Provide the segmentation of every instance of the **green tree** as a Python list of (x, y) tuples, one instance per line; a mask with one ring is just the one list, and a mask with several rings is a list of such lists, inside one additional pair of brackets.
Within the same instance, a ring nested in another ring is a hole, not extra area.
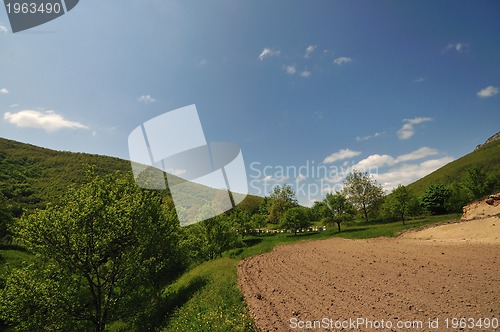
[(298, 229), (307, 227), (311, 224), (308, 218), (308, 212), (306, 208), (301, 206), (297, 206), (291, 208), (284, 212), (281, 219), (280, 227), (284, 229), (293, 229), (295, 236)]
[(357, 170), (353, 170), (346, 178), (343, 192), (351, 203), (359, 210), (361, 210), (364, 216), (366, 222), (368, 222), (370, 212), (374, 212), (381, 202), (383, 200), (384, 192), (381, 186), (373, 179), (370, 176), (367, 172), (362, 173)]
[(281, 218), (285, 212), (289, 209), (298, 205), (298, 202), (294, 191), (290, 185), (284, 184), (282, 187), (278, 186), (274, 187), (270, 195), (270, 202), (268, 206), (269, 215), (268, 216), (270, 222), (275, 224), (280, 222)]
[(9, 227), (12, 221), (12, 215), (7, 205), (7, 202), (3, 195), (0, 192), (0, 244), (4, 241), (8, 241), (10, 237)]
[(92, 326), (95, 331), (102, 332), (110, 321), (135, 316), (140, 307), (154, 297), (161, 285), (172, 279), (183, 265), (182, 254), (178, 249), (178, 223), (174, 211), (162, 209), (161, 197), (158, 193), (141, 189), (135, 185), (131, 175), (123, 176), (118, 175), (99, 177), (90, 170), (88, 176), (89, 182), (79, 187), (70, 187), (58, 206), (49, 206), (19, 220), (14, 226), (14, 234), (29, 250), (37, 255), (37, 264), (12, 271), (0, 295), (0, 317), (16, 325), (21, 330), (53, 331), (64, 330), (87, 330)]
[(487, 173), (480, 167), (475, 166), (468, 169), (466, 174), (463, 180), (463, 186), (470, 191), (473, 199), (479, 199), (489, 194), (492, 189), (492, 181), (488, 177)]
[(401, 220), (405, 225), (405, 218), (409, 213), (411, 209), (412, 205), (412, 200), (414, 200), (415, 196), (412, 191), (412, 190), (405, 186), (400, 184), (399, 186), (392, 191), (391, 196), (392, 207), (395, 213)]
[(196, 260), (211, 260), (222, 256), (223, 252), (233, 248), (241, 244), (237, 231), (233, 222), (223, 214), (217, 216), (189, 226), (184, 233), (186, 237), (186, 246)]
[(329, 224), (337, 223), (338, 229), (339, 234), (341, 230), (341, 223), (346, 222), (353, 220), (355, 213), (356, 213), (355, 208), (352, 203), (348, 200), (344, 194), (340, 192), (336, 192), (335, 194), (327, 193), (324, 202), (328, 209), (330, 217), (327, 219)]
[(446, 188), (443, 184), (437, 183), (429, 186), (422, 198), (422, 203), (425, 208), (432, 214), (441, 214), (446, 212), (446, 203), (450, 196), (450, 190)]

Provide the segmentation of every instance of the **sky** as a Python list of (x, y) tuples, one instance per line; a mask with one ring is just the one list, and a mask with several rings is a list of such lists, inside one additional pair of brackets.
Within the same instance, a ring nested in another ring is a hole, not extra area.
[(399, 184), (409, 184), (451, 161), (468, 153), (500, 129), (500, 3), (496, 1), (247, 1), (85, 0), (60, 18), (23, 32), (12, 33), (4, 6), (0, 10), (0, 136), (57, 150), (93, 153), (129, 159), (128, 136), (135, 128), (151, 118), (195, 103), (207, 142), (231, 142), (240, 146), (245, 163), (250, 193), (266, 196), (274, 185), (291, 184), (302, 204), (310, 204), (328, 192), (342, 189), (342, 179), (353, 168), (368, 171), (388, 192)]

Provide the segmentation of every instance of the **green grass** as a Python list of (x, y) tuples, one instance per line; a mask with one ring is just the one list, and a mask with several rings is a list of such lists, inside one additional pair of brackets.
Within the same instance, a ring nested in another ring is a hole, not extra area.
[(302, 241), (317, 240), (335, 237), (358, 239), (386, 236), (393, 237), (402, 231), (426, 226), (459, 218), (460, 214), (449, 214), (451, 215), (433, 216), (408, 221), (405, 226), (400, 222), (376, 224), (369, 224), (357, 223), (342, 227), (342, 232), (337, 234), (336, 227), (332, 227), (325, 232), (315, 233), (268, 235), (245, 237), (247, 247), (232, 250), (226, 253), (223, 258), (203, 263), (185, 274), (173, 284), (166, 288), (163, 295), (165, 300), (174, 303), (174, 308), (162, 331), (253, 331), (253, 324), (245, 303), (237, 285), (237, 264), (241, 259), (271, 251), (275, 246)]
[(9, 267), (22, 267), (26, 261), (26, 263), (30, 263), (34, 261), (35, 257), (31, 254), (20, 248), (13, 246), (0, 246), (0, 278), (4, 278), (8, 271)]
[(481, 167), (487, 172), (489, 176), (495, 177), (500, 175), (500, 168), (497, 166), (500, 165), (500, 139), (486, 144), (477, 150), (476, 150), (444, 166), (428, 175), (409, 185), (408, 185), (418, 196), (422, 195), (431, 184), (439, 182), (446, 185), (454, 181), (460, 180), (464, 178), (468, 169), (475, 166)]
[[(353, 239), (359, 239), (379, 237), (392, 237), (405, 230), (421, 227), (460, 218), (459, 213), (450, 215), (434, 216), (411, 220), (404, 225), (400, 222), (384, 223), (354, 223), (342, 226), (342, 232), (338, 233), (336, 227), (331, 227), (326, 231), (318, 233), (281, 234), (275, 235), (247, 236), (244, 240), (247, 246), (226, 252), (222, 258), (202, 263), (184, 274), (175, 282), (164, 289), (162, 295), (163, 307), (159, 313), (159, 317), (150, 317), (155, 321), (153, 325), (162, 326), (162, 331), (253, 331), (253, 323), (237, 283), (237, 265), (244, 258), (272, 251), (275, 246), (303, 241), (317, 240), (338, 237)], [(0, 278), (7, 273), (7, 266), (20, 267), (26, 262), (32, 262), (35, 257), (19, 248), (13, 247), (0, 247)], [(120, 321), (110, 325), (108, 330), (115, 331), (131, 331), (130, 325)]]

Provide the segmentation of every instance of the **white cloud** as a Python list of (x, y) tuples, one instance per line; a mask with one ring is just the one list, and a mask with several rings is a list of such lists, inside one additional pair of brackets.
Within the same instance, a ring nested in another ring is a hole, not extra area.
[(270, 175), (266, 175), (262, 180), (264, 182), (269, 182), (282, 183), (289, 179), (290, 178), (286, 176), (278, 177), (274, 177)]
[(309, 45), (306, 49), (306, 54), (305, 52), (304, 58), (310, 58), (311, 54), (312, 54), (317, 46), (318, 45)]
[(208, 61), (205, 59), (203, 59), (200, 61), (200, 65), (204, 66), (205, 65), (206, 65)]
[(481, 98), (486, 98), (491, 97), (497, 94), (498, 94), (499, 90), (498, 88), (490, 85), (490, 86), (484, 88), (477, 93), (477, 96)]
[(16, 113), (6, 112), (3, 119), (19, 127), (26, 128), (39, 128), (44, 130), (47, 132), (53, 132), (65, 128), (75, 129), (79, 128), (86, 129), (89, 127), (78, 122), (66, 120), (61, 115), (57, 114), (53, 111), (22, 110)]
[(356, 137), (356, 141), (360, 142), (368, 140), (382, 136), (386, 134), (386, 132), (384, 131), (382, 132), (376, 132), (376, 133), (372, 135), (362, 136), (358, 136)]
[(304, 72), (303, 70), (300, 74), (301, 77), (308, 78), (310, 76), (311, 76), (312, 73), (310, 71), (306, 70)]
[(8, 33), (8, 30), (5, 26), (1, 25), (0, 26), (0, 33)]
[(14, 108), (19, 106), (19, 104), (12, 104), (8, 107), (10, 108)]
[(435, 149), (427, 147), (422, 147), (410, 153), (401, 155), (395, 158), (389, 155), (381, 155), (377, 154), (371, 155), (364, 159), (360, 161), (352, 167), (355, 169), (362, 169), (379, 168), (389, 166), (394, 166), (400, 163), (422, 159), (430, 156), (439, 154), (439, 152)]
[(401, 165), (390, 170), (384, 173), (380, 173), (372, 174), (373, 178), (382, 185), (384, 189), (388, 191), (396, 187), (400, 184), (407, 185), (427, 175), (454, 160), (453, 158), (447, 156), (442, 158), (428, 160), (418, 164)]
[(296, 73), (296, 69), (295, 65), (289, 65), (291, 66), (286, 66), (285, 69), (287, 74), (292, 75)]
[(435, 149), (427, 147), (422, 147), (408, 154), (401, 155), (397, 157), (397, 162), (413, 161), (414, 160), (422, 159), (426, 157), (439, 154), (439, 152)]
[(334, 63), (338, 65), (348, 64), (348, 63), (352, 62), (352, 59), (348, 57), (339, 57), (334, 60)]
[(307, 180), (307, 177), (302, 174), (299, 174), (296, 178), (296, 182), (299, 183), (303, 181)]
[(417, 77), (414, 81), (416, 83), (421, 83), (425, 81), (425, 78), (421, 77)]
[(10, 92), (5, 88), (1, 88), (0, 90), (0, 94), (7, 94)]
[(427, 117), (415, 117), (417, 118), (409, 119), (404, 119), (405, 124), (398, 130), (397, 135), (400, 140), (405, 140), (411, 138), (415, 133), (415, 125), (417, 125), (426, 122), (432, 121), (434, 119)]
[(444, 51), (453, 50), (457, 52), (460, 53), (467, 51), (469, 46), (468, 44), (460, 42), (456, 42), (458, 43), (449, 43)]
[(147, 95), (143, 95), (138, 98), (138, 101), (143, 103), (148, 104), (156, 102), (157, 100), (150, 95), (149, 94)]
[(265, 58), (267, 57), (278, 56), (280, 55), (280, 50), (275, 50), (268, 48), (264, 48), (262, 52), (260, 53), (259, 58), (261, 61)]
[(332, 163), (339, 160), (342, 160), (350, 158), (357, 156), (361, 154), (361, 152), (348, 149), (342, 149), (337, 152), (335, 152), (330, 155), (323, 160), (324, 165), (325, 164)]
[(371, 155), (357, 163), (357, 164), (352, 167), (355, 169), (364, 169), (366, 170), (371, 168), (369, 167), (378, 167), (376, 168), (387, 166), (392, 166), (396, 164), (397, 160), (391, 156), (389, 155), (385, 155), (373, 154), (375, 155)]

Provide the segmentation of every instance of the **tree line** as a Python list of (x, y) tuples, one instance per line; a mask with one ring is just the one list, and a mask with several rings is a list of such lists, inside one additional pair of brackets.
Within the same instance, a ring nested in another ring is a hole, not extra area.
[(335, 226), (340, 233), (341, 225), (358, 219), (366, 223), (379, 219), (407, 222), (409, 217), (460, 211), (465, 204), (486, 195), (498, 186), (498, 179), (491, 179), (482, 169), (474, 167), (468, 170), (465, 178), (446, 185), (437, 183), (432, 185), (419, 197), (407, 186), (400, 185), (387, 196), (379, 183), (369, 175), (355, 170), (346, 177), (343, 191), (326, 194), (323, 200), (315, 202), (310, 208), (299, 205), (294, 191), (290, 185), (277, 186), (257, 204), (244, 208), (238, 207), (211, 219), (185, 227), (180, 227), (171, 197), (162, 192), (142, 189), (135, 185), (131, 174), (98, 175), (91, 167), (87, 172), (87, 180), (84, 184), (70, 187), (57, 204), (14, 218), (5, 198), (0, 196), (0, 243), (13, 241), (37, 257), (33, 262), (10, 268), (8, 274), (0, 282), (0, 326), (10, 326), (20, 331), (62, 331), (85, 330), (104, 331), (110, 322), (123, 321), (140, 329), (151, 329), (147, 317), (153, 315), (163, 300), (161, 290), (189, 268), (203, 261), (221, 257), (224, 252), (245, 245), (245, 237), (253, 230), (270, 226), (290, 230), (294, 233), (315, 223)]

